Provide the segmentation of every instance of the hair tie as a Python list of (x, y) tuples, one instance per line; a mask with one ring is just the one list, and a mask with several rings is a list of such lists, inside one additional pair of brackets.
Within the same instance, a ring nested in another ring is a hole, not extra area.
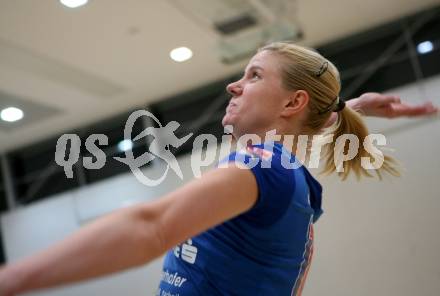
[(325, 73), (327, 71), (328, 67), (328, 63), (329, 62), (325, 61), (324, 62), (321, 66), (319, 70), (314, 74), (318, 77), (319, 77)]
[(344, 109), (346, 104), (345, 101), (346, 100), (340, 99), (338, 96), (338, 101), (336, 105), (334, 110), (332, 111), (336, 112), (340, 112)]
[(327, 106), (327, 107), (317, 113), (320, 115), (326, 113), (330, 111), (334, 112), (338, 112), (342, 111), (345, 107), (345, 101), (338, 96)]

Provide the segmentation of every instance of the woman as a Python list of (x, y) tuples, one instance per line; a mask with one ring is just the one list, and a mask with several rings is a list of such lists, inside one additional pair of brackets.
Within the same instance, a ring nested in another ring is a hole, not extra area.
[[(401, 103), (397, 97), (370, 93), (348, 102), (346, 107), (338, 98), (340, 87), (338, 70), (328, 61), (313, 51), (289, 43), (275, 43), (262, 48), (251, 60), (242, 78), (226, 87), (232, 97), (223, 120), (223, 125), (232, 125), (235, 139), (247, 134), (255, 134), (265, 141), (263, 145), (250, 146), (247, 152), (231, 154), (218, 169), (211, 170), (198, 179), (155, 201), (122, 209), (99, 220), (52, 247), (26, 259), (5, 267), (0, 272), (0, 296), (9, 296), (32, 290), (70, 283), (108, 274), (144, 264), (173, 248), (166, 256), (158, 295), (300, 295), (310, 262), (313, 249), (313, 224), (321, 213), (321, 187), (303, 166), (295, 170), (285, 168), (279, 163), (287, 157), (290, 163), (295, 160), (293, 155), (285, 152), (292, 149), (281, 144), (287, 135), (317, 134), (327, 125), (332, 125), (334, 135), (351, 133), (363, 138), (367, 131), (360, 117), (353, 109), (358, 109), (368, 115), (391, 117), (431, 114), (438, 110), (430, 104), (412, 107)], [(356, 157), (344, 163), (344, 177), (350, 172), (365, 174), (359, 159), (366, 152), (362, 149)], [(276, 142), (265, 139), (266, 131), (274, 130), (282, 137)], [(327, 171), (335, 171), (332, 154), (327, 154), (325, 167)], [(395, 173), (388, 158), (380, 170)], [(258, 164), (251, 167), (249, 163), (256, 160)]]

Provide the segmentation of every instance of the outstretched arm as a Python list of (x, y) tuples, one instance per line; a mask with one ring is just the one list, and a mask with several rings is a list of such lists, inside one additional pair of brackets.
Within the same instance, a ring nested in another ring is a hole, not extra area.
[(233, 217), (251, 208), (257, 199), (257, 183), (249, 169), (241, 169), (232, 165), (228, 168), (216, 169), (207, 173), (200, 179), (195, 180), (183, 187), (155, 201), (120, 210), (100, 219), (50, 248), (0, 270), (0, 296), (10, 296), (37, 289), (47, 288), (80, 281), (120, 271), (146, 263), (159, 256), (174, 246), (192, 236)]
[[(360, 95), (360, 97), (352, 99), (346, 102), (347, 106), (366, 116), (371, 116), (388, 118), (409, 117), (418, 117), (432, 115), (438, 112), (439, 109), (430, 102), (419, 104), (411, 105), (401, 101), (400, 97), (393, 95), (389, 95), (371, 92)], [(326, 126), (329, 126), (335, 122), (337, 118), (337, 113), (334, 112)]]

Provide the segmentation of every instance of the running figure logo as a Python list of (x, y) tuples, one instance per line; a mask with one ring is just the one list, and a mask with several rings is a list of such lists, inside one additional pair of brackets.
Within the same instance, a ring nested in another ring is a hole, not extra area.
[[(183, 180), (183, 174), (177, 160), (170, 150), (170, 146), (177, 148), (184, 144), (194, 133), (190, 133), (182, 138), (176, 138), (175, 132), (180, 125), (178, 122), (174, 121), (169, 122), (166, 126), (162, 126), (159, 120), (151, 113), (145, 110), (139, 110), (132, 113), (127, 120), (124, 130), (124, 138), (128, 140), (132, 139), (132, 132), (135, 121), (143, 116), (148, 117), (158, 124), (158, 128), (152, 127), (148, 127), (133, 139), (133, 142), (149, 135), (154, 137), (149, 148), (149, 152), (145, 152), (140, 156), (134, 159), (133, 151), (130, 149), (125, 152), (125, 158), (118, 157), (114, 157), (114, 159), (128, 165), (135, 176), (141, 183), (147, 186), (155, 186), (159, 184), (165, 179), (170, 168)], [(162, 176), (157, 179), (151, 179), (144, 175), (140, 168), (157, 157), (166, 162), (166, 169)], [(166, 135), (159, 141), (156, 137), (158, 135)]]

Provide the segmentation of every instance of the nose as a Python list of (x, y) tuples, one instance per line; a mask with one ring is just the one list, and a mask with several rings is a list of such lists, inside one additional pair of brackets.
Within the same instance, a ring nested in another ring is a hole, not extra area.
[(242, 86), (240, 85), (240, 81), (236, 81), (236, 82), (231, 83), (227, 85), (226, 89), (228, 93), (235, 97), (239, 96), (242, 92)]

